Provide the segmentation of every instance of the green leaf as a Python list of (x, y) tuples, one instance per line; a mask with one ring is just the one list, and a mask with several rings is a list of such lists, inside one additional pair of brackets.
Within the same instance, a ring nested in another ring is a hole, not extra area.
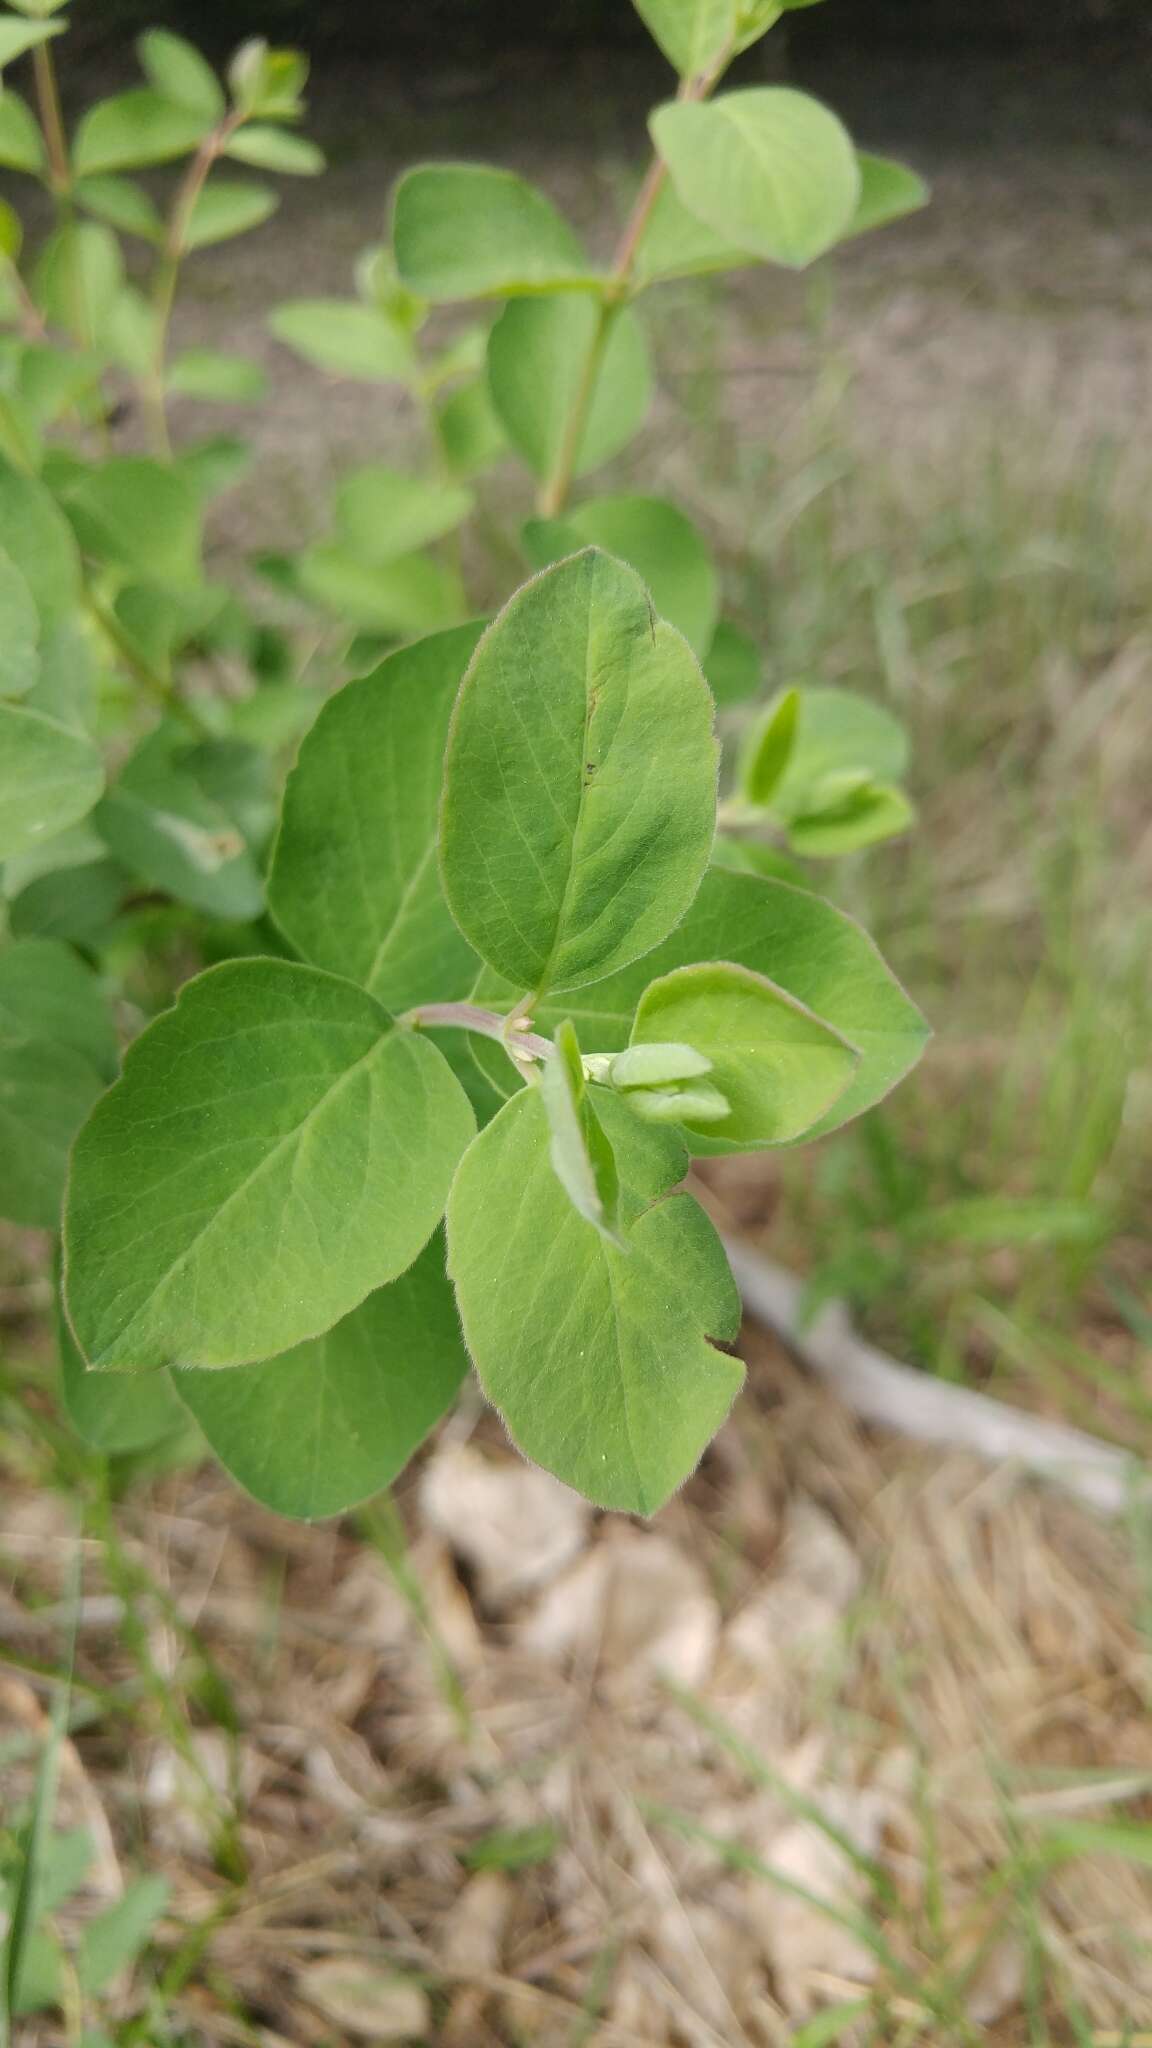
[(136, 749), (94, 813), (94, 824), (116, 860), (143, 883), (224, 920), (247, 921), (259, 915), (264, 903), (260, 871), (233, 812), (205, 786), (220, 742), (194, 746), (173, 723), (159, 727)]
[(119, 294), (109, 313), (102, 345), (109, 360), (138, 378), (146, 378), (151, 374), (156, 356), (159, 329), (155, 308), (136, 287), (126, 286)]
[(37, 682), (39, 671), (40, 620), (34, 599), (25, 576), (8, 555), (0, 548), (0, 698), (25, 695)]
[(57, 1298), (56, 1325), (61, 1400), (70, 1423), (84, 1443), (112, 1457), (146, 1449), (179, 1431), (185, 1418), (166, 1372), (140, 1376), (99, 1374), (88, 1371), (68, 1327), (61, 1302)]
[(34, 116), (20, 95), (6, 85), (0, 93), (0, 165), (32, 175), (40, 175), (47, 164), (42, 135)]
[(736, 40), (736, 0), (634, 0), (635, 7), (653, 37), (675, 70), (687, 81), (707, 73)]
[(84, 735), (90, 731), (94, 706), (95, 666), (92, 648), (80, 621), (76, 617), (46, 629), (40, 648), (40, 676), (35, 688), (24, 700), (26, 705)]
[(102, 859), (55, 867), (27, 882), (8, 902), (9, 927), (14, 938), (33, 937), (56, 938), (91, 947), (102, 941), (126, 894), (127, 876), (114, 862)]
[(105, 781), (99, 751), (86, 736), (27, 705), (0, 700), (0, 860), (20, 854), (55, 835), (86, 814), (96, 801)]
[(225, 111), (225, 97), (214, 71), (193, 45), (182, 37), (162, 29), (150, 29), (140, 36), (136, 44), (138, 58), (149, 83), (159, 95), (211, 123), (218, 121)]
[(39, 480), (24, 475), (0, 458), (0, 546), (26, 579), (46, 630), (59, 625), (75, 611), (80, 597), (81, 581), (80, 562), (74, 538), (51, 494)]
[(270, 119), (295, 119), (300, 112), (300, 99), (308, 74), (308, 59), (300, 52), (291, 48), (271, 49), (261, 36), (245, 40), (235, 53), (228, 67), (228, 79), (237, 107), (247, 115), (253, 114)]
[(584, 287), (596, 281), (575, 233), (540, 191), (513, 173), (488, 166), (461, 164), (418, 165), (400, 180), (394, 200), (393, 239), (398, 271), (405, 286), (432, 303)]
[(65, 1046), (84, 1058), (105, 1082), (113, 1077), (119, 1061), (114, 1026), (97, 977), (66, 945), (43, 939), (29, 939), (0, 948), (0, 1036), (7, 1042), (30, 1038)]
[(265, 393), (267, 381), (262, 366), (248, 358), (207, 350), (187, 351), (173, 361), (166, 376), (169, 394), (213, 402), (248, 403), (258, 401)]
[(345, 473), (338, 486), (335, 503), (336, 523), (341, 540), (358, 559), (370, 564), (381, 564), (422, 547), (458, 527), (469, 516), (475, 501), (469, 490), (431, 477), (410, 476), (381, 464), (371, 464)]
[(164, 224), (161, 216), (146, 192), (133, 180), (117, 174), (82, 179), (74, 186), (74, 198), (85, 210), (120, 231), (134, 235), (152, 244), (158, 244), (164, 237)]
[(458, 622), (466, 608), (460, 582), (452, 570), (426, 554), (415, 553), (397, 557), (386, 563), (368, 564), (338, 543), (316, 543), (302, 550), (296, 561), (296, 574), (302, 592), (346, 623), (398, 639), (423, 635)]
[(331, 373), (371, 382), (406, 382), (415, 370), (411, 340), (404, 330), (378, 308), (340, 299), (311, 299), (287, 302), (273, 310), (268, 323), (273, 335), (310, 363)]
[(796, 852), (809, 858), (833, 858), (852, 853), (906, 832), (915, 821), (915, 808), (901, 789), (888, 784), (867, 782), (847, 791), (839, 801), (825, 801), (819, 809), (789, 818), (788, 841)]
[(419, 1035), (400, 1029), (364, 990), (313, 968), (271, 959), (224, 963), (185, 985), (176, 1006), (146, 1029), (128, 1051), (122, 1078), (100, 1103), (74, 1145), (65, 1223), (65, 1290), (71, 1327), (91, 1367), (143, 1372), (172, 1364), (217, 1367), (255, 1363), (320, 1334), (411, 1264), (439, 1220), (453, 1172), (475, 1126), (466, 1097), (440, 1054)]
[(739, 1302), (718, 1237), (694, 1200), (681, 1194), (645, 1207), (680, 1176), (684, 1157), (668, 1134), (647, 1130), (609, 1095), (603, 1107), (623, 1180), (624, 1249), (617, 1249), (575, 1211), (552, 1168), (541, 1090), (529, 1087), (513, 1098), (469, 1147), (454, 1183), (448, 1209), (449, 1262), (467, 1342), (483, 1386), (523, 1453), (604, 1507), (652, 1515), (689, 1474), (726, 1415), (743, 1379), (742, 1366), (707, 1340), (734, 1341), (740, 1322)]
[(680, 200), (673, 185), (666, 181), (662, 186), (644, 228), (636, 253), (633, 272), (635, 282), (641, 286), (676, 278), (696, 276), (753, 265), (760, 259), (751, 251), (737, 247), (696, 218)]
[(524, 539), (534, 566), (543, 567), (586, 544), (597, 545), (630, 565), (647, 585), (656, 612), (681, 632), (699, 656), (711, 644), (718, 608), (718, 580), (710, 552), (696, 528), (677, 507), (660, 499), (635, 494), (597, 499), (579, 506), (559, 521), (533, 520), (525, 526)]
[(720, 619), (703, 662), (704, 674), (718, 705), (722, 708), (745, 700), (756, 692), (760, 684), (761, 660), (759, 649), (749, 636), (726, 620)]
[(924, 180), (905, 166), (895, 161), (859, 152), (858, 159), (861, 181), (860, 198), (848, 230), (853, 236), (890, 223), (927, 206), (931, 193)]
[(442, 896), (437, 863), (438, 818), (446, 734), (460, 682), (480, 629), (467, 625), (419, 642), (388, 656), (371, 675), (348, 684), (329, 699), (303, 743), (285, 789), (282, 818), (269, 878), (269, 904), (280, 928), (306, 959), (360, 983), (385, 1005), (399, 1011), (425, 1001), (460, 999), (468, 993), (475, 974), (475, 956), (457, 929)]
[(737, 52), (745, 50), (761, 39), (785, 13), (818, 4), (820, 0), (749, 0), (738, 0), (738, 33), (736, 47)]
[[(851, 1085), (817, 1127), (821, 1132), (836, 1128), (882, 1098), (917, 1063), (929, 1034), (925, 1020), (885, 964), (872, 940), (852, 918), (814, 894), (766, 877), (711, 868), (685, 918), (656, 950), (614, 975), (571, 997), (558, 993), (536, 1011), (537, 1028), (548, 1033), (564, 1015), (571, 1015), (587, 1044), (599, 1050), (620, 1050), (629, 1042), (633, 1015), (649, 982), (681, 967), (713, 959), (736, 961), (778, 985), (843, 1035), (862, 1056)], [(490, 1001), (489, 990), (481, 988), (476, 1000)]]
[(636, 1115), (651, 1123), (666, 1125), (680, 1125), (689, 1128), (726, 1122), (732, 1113), (727, 1099), (712, 1082), (705, 1080), (664, 1088), (632, 1091), (628, 1104)]
[[(907, 769), (909, 751), (907, 735), (900, 723), (886, 709), (855, 693), (830, 687), (800, 689), (793, 741), (785, 771), (771, 794), (772, 809), (786, 822), (821, 808), (821, 796), (828, 808), (840, 803), (853, 792), (836, 778), (855, 775), (858, 787), (869, 781), (898, 782)], [(761, 731), (768, 729), (782, 702), (778, 696), (768, 707)]]
[(57, 1224), (69, 1149), (73, 1137), (115, 1069), (116, 1047), (111, 1022), (96, 979), (68, 948), (51, 941), (28, 938), (0, 949), (0, 1214), (25, 1226), (54, 1228)]
[(2, 15), (0, 19), (0, 68), (4, 68), (32, 48), (64, 32), (65, 24), (61, 22), (47, 21), (34, 22), (22, 21), (11, 15)]
[(198, 504), (205, 505), (233, 487), (245, 474), (251, 464), (252, 452), (249, 442), (233, 435), (217, 434), (183, 446), (175, 458), (176, 467), (196, 496)]
[[(712, 1080), (729, 1105), (730, 1114), (714, 1131), (726, 1148), (752, 1149), (792, 1142), (819, 1121), (846, 1091), (859, 1061), (856, 1052), (839, 1033), (778, 986), (748, 968), (725, 962), (682, 967), (651, 983), (640, 1000), (632, 1029), (633, 1046), (676, 1040), (692, 1045), (711, 1062)], [(701, 1119), (688, 1114), (679, 1119), (691, 1129)]]
[(343, 1513), (388, 1487), (453, 1400), (468, 1369), (452, 1292), (445, 1273), (443, 1236), (438, 1232), (414, 1264), (394, 1282), (377, 1290), (326, 1333), (277, 1358), (225, 1372), (178, 1371), (175, 1388), (227, 1470), (257, 1501), (281, 1514), (310, 1520)]
[(683, 915), (697, 890), (714, 831), (716, 758), (711, 700), (690, 649), (674, 629), (654, 620), (643, 586), (630, 570), (596, 550), (589, 550), (538, 575), (515, 595), (483, 637), (460, 689), (447, 750), (441, 836), (445, 893), (458, 926), (484, 959), (524, 990), (541, 990), (595, 979), (652, 948)]
[(138, 88), (96, 103), (80, 121), (73, 146), (73, 170), (80, 178), (167, 162), (194, 151), (213, 126), (213, 117), (173, 101), (148, 88)]
[(319, 147), (308, 139), (276, 127), (249, 123), (232, 136), (223, 154), (257, 168), (289, 175), (317, 175), (325, 169), (325, 158)]
[(555, 1054), (545, 1061), (539, 1086), (550, 1134), (549, 1155), (553, 1170), (578, 1214), (610, 1241), (619, 1244), (619, 1178), (613, 1149), (600, 1123), (586, 1085), (578, 1040), (571, 1020), (564, 1020), (555, 1032)]
[(235, 237), (260, 225), (275, 212), (279, 204), (278, 194), (269, 187), (249, 182), (216, 178), (207, 184), (198, 195), (184, 229), (183, 248), (192, 251)]
[(120, 246), (114, 233), (103, 223), (83, 222), (64, 226), (50, 236), (38, 258), (34, 280), (34, 299), (47, 320), (74, 336), (86, 348), (96, 347), (103, 341), (114, 305), (124, 285), (124, 267)]
[(611, 1085), (621, 1091), (665, 1086), (670, 1083), (697, 1079), (711, 1073), (712, 1061), (694, 1048), (683, 1043), (654, 1041), (634, 1044), (613, 1058), (609, 1070)]
[(712, 865), (740, 872), (756, 874), (781, 880), (805, 891), (811, 887), (806, 871), (794, 860), (769, 843), (750, 837), (743, 838), (727, 834), (718, 834), (713, 846)]
[[(491, 330), (488, 357), (489, 392), (496, 413), (512, 445), (539, 477), (553, 474), (563, 449), (566, 427), (595, 342), (599, 310), (590, 298), (579, 296), (510, 302)], [(650, 372), (643, 330), (630, 308), (614, 314), (574, 467), (577, 477), (605, 462), (622, 449), (643, 423), (650, 400)]]
[(65, 493), (64, 503), (84, 551), (147, 580), (178, 587), (197, 583), (200, 575), (201, 507), (191, 484), (177, 470), (147, 457), (116, 457), (83, 474)]
[(861, 177), (853, 144), (839, 120), (814, 99), (787, 87), (754, 87), (731, 92), (708, 104), (671, 103), (656, 110), (649, 125), (682, 204), (713, 232), (768, 261), (802, 268), (839, 242), (850, 227), (860, 199)]
[(795, 747), (801, 706), (801, 693), (794, 686), (779, 694), (753, 733), (743, 762), (741, 778), (743, 794), (750, 804), (762, 806), (769, 802), (786, 772)]
[(467, 479), (492, 467), (506, 450), (506, 440), (493, 406), (486, 380), (468, 384), (452, 394), (441, 407), (438, 416), (438, 428), (448, 465), (458, 477)]
[(148, 1875), (129, 1884), (117, 1901), (85, 1925), (75, 1959), (76, 1977), (81, 1990), (90, 1996), (102, 1991), (143, 1952), (153, 1928), (166, 1909), (169, 1888), (165, 1879)]

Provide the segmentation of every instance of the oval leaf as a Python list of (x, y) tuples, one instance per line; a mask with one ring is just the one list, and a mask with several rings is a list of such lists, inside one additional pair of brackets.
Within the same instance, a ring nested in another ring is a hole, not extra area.
[(474, 495), (464, 488), (429, 477), (411, 476), (377, 463), (350, 471), (341, 478), (335, 500), (336, 523), (342, 541), (358, 559), (371, 564), (386, 562), (424, 546), (459, 526), (472, 510)]
[(191, 744), (180, 730), (167, 724), (154, 731), (136, 750), (93, 814), (94, 825), (118, 863), (148, 886), (222, 919), (244, 921), (258, 917), (264, 904), (261, 875), (234, 809), (217, 798), (211, 783), (216, 753), (230, 754), (228, 743)]
[(850, 224), (849, 234), (860, 234), (890, 223), (926, 206), (930, 197), (929, 187), (918, 174), (896, 161), (860, 152), (858, 156), (861, 184), (858, 206)]
[(95, 976), (65, 946), (48, 941), (24, 940), (0, 950), (0, 1215), (28, 1227), (56, 1228), (70, 1144), (115, 1068), (116, 1046), (110, 1018)]
[(683, 915), (699, 886), (714, 831), (716, 758), (711, 699), (689, 648), (673, 629), (654, 620), (644, 587), (630, 570), (596, 550), (589, 550), (539, 575), (515, 596), (482, 638), (461, 688), (448, 742), (441, 829), (442, 867), (446, 895), (457, 924), (483, 958), (522, 989), (539, 991), (595, 979), (653, 947)]
[(216, 122), (224, 112), (226, 103), (222, 89), (211, 67), (190, 42), (166, 29), (152, 29), (139, 36), (136, 47), (141, 66), (151, 86), (162, 96), (210, 122)]
[(738, 962), (781, 987), (839, 1032), (861, 1055), (852, 1083), (816, 1127), (819, 1132), (836, 1128), (882, 1098), (916, 1064), (930, 1035), (924, 1018), (887, 967), (873, 941), (853, 919), (817, 895), (762, 875), (712, 868), (687, 914), (662, 945), (642, 960), (570, 998), (558, 994), (537, 1011), (537, 1028), (548, 1032), (566, 1014), (576, 1022), (587, 1045), (598, 1050), (622, 1049), (630, 1040), (632, 1018), (648, 983), (683, 966), (720, 958)]
[(225, 1468), (257, 1501), (283, 1515), (311, 1519), (344, 1513), (390, 1485), (428, 1432), (450, 1406), (469, 1367), (452, 1293), (445, 1271), (443, 1238), (438, 1233), (414, 1264), (395, 1281), (373, 1293), (329, 1331), (276, 1358), (225, 1372), (181, 1370), (171, 1382)]
[(193, 487), (176, 469), (145, 457), (119, 457), (83, 473), (68, 488), (63, 500), (84, 551), (148, 580), (176, 586), (197, 582), (200, 573), (201, 508)]
[(736, 40), (736, 0), (634, 0), (635, 7), (657, 44), (683, 79), (691, 80), (706, 72)]
[(856, 153), (846, 130), (834, 115), (809, 96), (785, 87), (754, 87), (727, 94), (708, 104), (672, 103), (656, 110), (649, 126), (684, 207), (718, 235), (771, 262), (801, 268), (831, 248), (848, 231), (860, 200), (861, 180)]
[[(566, 428), (594, 343), (598, 314), (594, 302), (585, 296), (513, 301), (492, 327), (488, 352), (488, 382), (493, 408), (513, 446), (540, 478), (552, 476), (563, 450)], [(605, 462), (622, 449), (642, 425), (648, 409), (651, 388), (647, 349), (642, 328), (633, 313), (626, 307), (615, 314), (603, 354), (574, 467), (577, 477)]]
[(214, 124), (211, 114), (181, 105), (148, 88), (138, 88), (99, 102), (80, 120), (73, 148), (73, 170), (78, 178), (170, 161), (195, 150)]
[[(750, 969), (724, 962), (683, 967), (650, 984), (640, 1001), (632, 1028), (631, 1045), (655, 1045), (674, 1039), (691, 1045), (711, 1062), (710, 1080), (729, 1104), (729, 1115), (721, 1122), (705, 1119), (707, 1132), (729, 1149), (752, 1149), (791, 1142), (811, 1128), (847, 1090), (859, 1057), (841, 1035), (783, 990)], [(692, 1130), (695, 1120), (691, 1114), (680, 1119)]]
[(311, 967), (266, 960), (225, 963), (186, 985), (175, 1008), (150, 1025), (128, 1052), (122, 1078), (98, 1106), (74, 1146), (65, 1220), (65, 1291), (71, 1328), (90, 1366), (142, 1372), (174, 1364), (219, 1367), (260, 1361), (321, 1333), (413, 1262), (440, 1218), (454, 1169), (475, 1127), (466, 1097), (440, 1054), (421, 1037), (400, 1029), (364, 991)]
[(418, 166), (401, 179), (394, 199), (393, 237), (397, 266), (405, 286), (426, 300), (436, 302), (543, 291), (589, 284), (595, 280), (575, 234), (544, 195), (517, 174), (487, 166), (460, 164)]
[[(770, 794), (771, 807), (781, 819), (790, 820), (819, 808), (816, 799), (822, 790), (832, 805), (851, 794), (847, 787), (837, 788), (837, 778), (855, 775), (861, 787), (867, 781), (898, 782), (908, 766), (909, 746), (906, 731), (887, 709), (856, 693), (832, 687), (799, 689), (792, 742), (785, 769)], [(768, 708), (762, 730), (769, 729), (784, 700), (778, 696)]]
[(80, 560), (73, 535), (49, 491), (37, 479), (23, 475), (0, 458), (0, 546), (25, 578), (46, 629), (58, 625), (74, 611), (81, 595)]
[(390, 655), (371, 675), (348, 684), (328, 701), (306, 737), (288, 781), (269, 880), (270, 909), (289, 940), (308, 960), (361, 983), (384, 1004), (398, 1011), (425, 1001), (462, 999), (475, 977), (476, 960), (444, 903), (437, 864), (438, 816), (446, 737), (453, 704), (480, 630), (470, 625), (431, 637)]
[(263, 169), (290, 175), (317, 175), (325, 169), (325, 160), (322, 151), (308, 139), (279, 127), (248, 123), (233, 135), (224, 152), (230, 158)]
[(235, 180), (213, 179), (199, 194), (184, 228), (183, 248), (192, 251), (224, 241), (259, 226), (275, 212), (279, 204), (278, 196), (270, 187)]
[(100, 753), (87, 736), (26, 705), (0, 700), (0, 860), (25, 852), (58, 834), (89, 812), (99, 796), (105, 780)]
[(56, 1321), (61, 1397), (68, 1419), (84, 1443), (108, 1455), (122, 1455), (147, 1448), (185, 1426), (185, 1416), (166, 1372), (143, 1376), (103, 1375), (88, 1371), (74, 1341), (61, 1305), (57, 1299)]
[(25, 576), (8, 555), (0, 548), (0, 697), (24, 696), (35, 684), (39, 675), (40, 620), (30, 587)]
[(319, 369), (364, 381), (405, 381), (415, 368), (410, 337), (380, 310), (350, 300), (312, 299), (287, 302), (274, 310), (268, 324), (274, 336)]
[(64, 22), (21, 20), (11, 14), (0, 17), (0, 68), (5, 67), (32, 48), (64, 32)]
[(656, 497), (623, 495), (592, 500), (569, 512), (562, 521), (530, 521), (524, 535), (535, 565), (541, 567), (585, 543), (596, 545), (626, 562), (647, 585), (657, 612), (684, 635), (699, 657), (711, 644), (718, 611), (718, 578), (709, 550), (693, 523), (675, 506)]
[(0, 94), (0, 165), (37, 176), (43, 171), (46, 159), (41, 131), (27, 104), (5, 84)]
[(710, 1343), (736, 1339), (741, 1308), (719, 1239), (696, 1201), (683, 1194), (646, 1206), (678, 1178), (684, 1160), (666, 1134), (648, 1130), (610, 1099), (605, 1106), (623, 1181), (624, 1248), (618, 1249), (575, 1210), (550, 1165), (547, 1121), (538, 1088), (516, 1095), (470, 1146), (454, 1182), (448, 1213), (449, 1263), (468, 1345), (483, 1386), (523, 1453), (604, 1507), (652, 1515), (689, 1474), (728, 1411), (743, 1380), (743, 1366)]

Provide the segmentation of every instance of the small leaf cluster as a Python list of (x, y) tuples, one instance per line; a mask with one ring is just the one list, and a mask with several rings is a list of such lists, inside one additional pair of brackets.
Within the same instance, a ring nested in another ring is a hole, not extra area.
[[(677, 95), (652, 115), (653, 161), (610, 255), (593, 256), (546, 196), (509, 171), (458, 162), (417, 167), (396, 187), (388, 243), (363, 253), (349, 299), (299, 298), (271, 311), (272, 335), (323, 374), (402, 388), (427, 433), (425, 466), (358, 465), (338, 478), (327, 527), (294, 552), (256, 556), (243, 598), (205, 566), (205, 516), (246, 460), (234, 436), (172, 440), (200, 406), (253, 402), (264, 386), (256, 361), (169, 346), (184, 258), (266, 219), (276, 193), (232, 168), (307, 175), (323, 160), (298, 130), (307, 65), (297, 53), (245, 43), (221, 80), (188, 43), (162, 30), (140, 38), (143, 84), (91, 108), (67, 136), (52, 67), (58, 9), (28, 0), (0, 22), (0, 61), (31, 61), (36, 109), (8, 87), (0, 97), (0, 162), (41, 179), (58, 223), (27, 264), (17, 217), (0, 214), (0, 626), (0, 1214), (62, 1234), (61, 1395), (79, 1435), (113, 1456), (198, 1428), (243, 1487), (288, 1515), (333, 1515), (386, 1487), (452, 1400), (470, 1364), (524, 1452), (603, 1505), (651, 1514), (692, 1469), (739, 1388), (738, 1301), (720, 1239), (686, 1183), (691, 1158), (785, 1146), (834, 1129), (885, 1095), (920, 1055), (925, 1024), (860, 927), (814, 891), (793, 857), (827, 859), (907, 829), (906, 740), (888, 712), (808, 679), (780, 690), (750, 726), (739, 708), (761, 681), (756, 641), (728, 616), (710, 543), (679, 506), (642, 492), (581, 494), (580, 482), (640, 431), (651, 397), (646, 304), (656, 284), (764, 261), (795, 266), (923, 201), (913, 174), (858, 153), (834, 114), (791, 88), (716, 90), (730, 62), (786, 11), (776, 0), (645, 0), (639, 10), (680, 77)], [(484, 478), (510, 457), (533, 479), (532, 509), (493, 547)], [(128, 280), (122, 235), (152, 248), (147, 288)], [(493, 619), (473, 591), (509, 577), (520, 584)]]
[(486, 630), (450, 629), (400, 650), (331, 698), (305, 739), (287, 784), (268, 882), (271, 911), (299, 958), (233, 959), (198, 976), (128, 1050), (121, 1079), (99, 1100), (73, 1146), (64, 1224), (65, 1313), (90, 1373), (165, 1375), (226, 1464), (260, 1497), (297, 1514), (329, 1513), (388, 1481), (455, 1392), (469, 1356), (524, 1452), (600, 1503), (650, 1514), (691, 1470), (739, 1388), (736, 1293), (713, 1225), (682, 1184), (691, 1154), (785, 1145), (867, 1107), (907, 1070), (923, 1043), (923, 1022), (856, 924), (826, 903), (783, 882), (712, 866), (718, 771), (712, 700), (688, 642), (656, 615), (636, 573), (599, 549), (584, 549), (525, 584)]

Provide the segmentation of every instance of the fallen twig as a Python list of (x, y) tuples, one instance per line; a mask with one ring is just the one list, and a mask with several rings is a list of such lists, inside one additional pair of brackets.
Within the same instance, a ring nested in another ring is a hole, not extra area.
[(922, 1441), (968, 1450), (995, 1461), (1013, 1463), (1064, 1488), (1100, 1511), (1115, 1514), (1152, 1495), (1152, 1482), (1144, 1465), (1121, 1449), (1078, 1429), (1010, 1406), (977, 1391), (934, 1378), (930, 1374), (900, 1364), (859, 1337), (840, 1304), (829, 1304), (806, 1327), (802, 1315), (803, 1286), (797, 1278), (736, 1238), (725, 1237), (726, 1250), (747, 1310), (766, 1324), (795, 1357), (818, 1376), (857, 1415)]

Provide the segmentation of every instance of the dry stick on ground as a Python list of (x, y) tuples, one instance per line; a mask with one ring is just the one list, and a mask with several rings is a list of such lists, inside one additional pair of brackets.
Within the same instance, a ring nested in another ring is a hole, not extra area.
[(744, 1242), (726, 1235), (725, 1248), (746, 1309), (771, 1330), (800, 1363), (816, 1374), (856, 1415), (922, 1441), (970, 1450), (998, 1462), (1010, 1462), (1060, 1485), (1092, 1507), (1113, 1515), (1152, 1497), (1152, 1482), (1145, 1468), (1125, 1452), (1081, 1430), (1014, 1408), (983, 1394), (898, 1363), (857, 1335), (842, 1305), (829, 1305), (806, 1327), (803, 1315), (803, 1283)]

